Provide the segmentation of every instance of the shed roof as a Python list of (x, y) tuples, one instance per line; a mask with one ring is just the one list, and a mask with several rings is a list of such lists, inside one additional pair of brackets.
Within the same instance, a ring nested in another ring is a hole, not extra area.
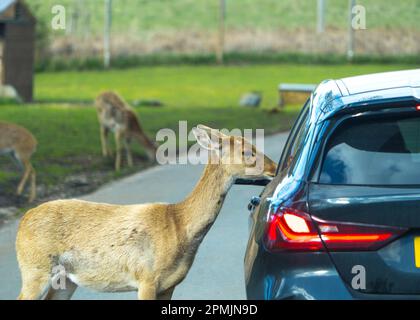
[(14, 4), (17, 0), (1, 0), (0, 3), (0, 14), (6, 11), (10, 6)]
[(36, 23), (36, 19), (28, 8), (23, 0), (0, 0), (0, 22), (13, 23), (24, 23), (29, 22), (32, 24)]

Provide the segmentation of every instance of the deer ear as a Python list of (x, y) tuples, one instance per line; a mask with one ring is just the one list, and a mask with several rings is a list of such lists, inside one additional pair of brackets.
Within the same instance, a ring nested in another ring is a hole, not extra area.
[(215, 138), (222, 139), (226, 137), (228, 137), (220, 131), (221, 130), (211, 128), (207, 126), (200, 124), (198, 124), (197, 127), (199, 129), (201, 129), (207, 132), (213, 139)]
[(212, 140), (208, 132), (207, 131), (197, 127), (198, 128), (193, 128), (192, 131), (199, 145), (205, 149), (210, 150), (214, 150), (219, 149), (219, 143)]

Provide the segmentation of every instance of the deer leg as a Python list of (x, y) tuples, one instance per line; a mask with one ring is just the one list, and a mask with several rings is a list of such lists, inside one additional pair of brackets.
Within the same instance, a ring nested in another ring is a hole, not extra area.
[(107, 157), (109, 154), (110, 156), (108, 148), (108, 143), (107, 139), (109, 130), (103, 126), (101, 124), (100, 129), (100, 136), (102, 149), (102, 153), (104, 157)]
[(54, 289), (51, 285), (50, 287), (47, 294), (45, 298), (45, 300), (70, 300), (71, 298), (78, 286), (66, 277), (65, 282), (65, 288), (61, 289)]
[(175, 287), (171, 287), (173, 288), (170, 288), (163, 292), (158, 295), (157, 298), (159, 300), (171, 300), (172, 298), (172, 297)]
[(30, 191), (29, 202), (33, 202), (35, 200), (36, 196), (36, 173), (33, 167), (32, 166), (31, 177), (31, 187)]
[(151, 283), (142, 283), (139, 285), (138, 294), (138, 299), (141, 300), (156, 300), (157, 296), (156, 292), (156, 288), (155, 284)]
[(121, 135), (122, 137), (121, 131), (117, 130), (116, 129), (115, 133), (116, 155), (115, 166), (115, 170), (118, 171), (120, 170), (121, 166)]
[(18, 156), (16, 152), (13, 152), (10, 154), (13, 161), (18, 167), (20, 170), (24, 170), (23, 165)]
[(23, 191), (27, 181), (33, 169), (33, 168), (31, 164), (28, 159), (21, 159), (22, 162), (24, 167), (24, 173), (18, 186), (17, 191), (17, 195), (19, 196), (21, 195)]
[(36, 269), (35, 268), (30, 270), (22, 270), (22, 286), (21, 291), (17, 299), (20, 300), (36, 300), (41, 299), (49, 287), (50, 276), (47, 271), (43, 272), (42, 270)]
[(127, 139), (124, 139), (124, 147), (126, 151), (127, 160), (128, 164), (129, 167), (133, 167), (133, 161), (132, 154), (130, 149), (130, 145)]

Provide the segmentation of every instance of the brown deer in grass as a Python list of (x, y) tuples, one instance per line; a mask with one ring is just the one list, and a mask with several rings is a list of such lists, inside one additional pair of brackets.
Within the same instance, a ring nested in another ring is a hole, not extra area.
[[(138, 291), (138, 299), (170, 299), (175, 287), (184, 279), (192, 264), (200, 243), (219, 214), (227, 193), (236, 179), (261, 179), (274, 176), (277, 165), (242, 137), (228, 136), (207, 127), (200, 126), (193, 131), (200, 145), (208, 149), (212, 158), (220, 159), (217, 163), (213, 161), (206, 165), (204, 172), (191, 194), (182, 201), (174, 204), (154, 203), (131, 205), (112, 205), (73, 200), (64, 200), (49, 202), (29, 211), (23, 218), (18, 229), (16, 245), (17, 255), (22, 277), (22, 287), (19, 299), (34, 299), (44, 297), (48, 299), (70, 298), (78, 285), (96, 290), (112, 292), (123, 291)], [(58, 265), (65, 269), (66, 290), (55, 290), (51, 284), (56, 279), (52, 272)], [(220, 152), (220, 145), (211, 142), (210, 133), (234, 152)], [(234, 158), (242, 161), (232, 162)]]
[(10, 153), (24, 169), (24, 172), (17, 189), (17, 195), (20, 196), (23, 192), (29, 177), (30, 179), (30, 185), (29, 202), (32, 202), (36, 197), (36, 173), (30, 161), (32, 154), (36, 151), (37, 141), (33, 135), (26, 129), (20, 126), (10, 123), (0, 122), (0, 154)]
[(102, 152), (104, 157), (112, 155), (108, 145), (108, 135), (110, 131), (114, 132), (116, 148), (115, 170), (119, 171), (121, 167), (121, 150), (123, 146), (126, 152), (128, 165), (131, 167), (133, 166), (133, 160), (129, 144), (132, 139), (137, 140), (145, 149), (146, 153), (150, 160), (154, 161), (157, 147), (155, 143), (145, 134), (135, 112), (120, 96), (113, 92), (103, 92), (96, 99), (95, 104), (97, 111), (100, 128), (100, 135), (102, 148)]

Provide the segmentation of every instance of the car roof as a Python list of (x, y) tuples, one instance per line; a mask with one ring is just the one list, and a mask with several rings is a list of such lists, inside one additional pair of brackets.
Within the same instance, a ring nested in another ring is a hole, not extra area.
[(410, 70), (389, 72), (349, 77), (336, 80), (327, 80), (322, 82), (315, 90), (312, 97), (312, 110), (317, 116), (319, 122), (344, 109), (356, 108), (361, 105), (365, 107), (370, 104), (392, 100), (394, 101), (405, 100), (415, 100), (420, 102), (420, 68), (414, 70)]
[(411, 70), (399, 71), (380, 73), (365, 75), (350, 77), (340, 79), (340, 80), (347, 90), (349, 95), (357, 94), (374, 91), (405, 87), (420, 87), (420, 68), (415, 70)]

